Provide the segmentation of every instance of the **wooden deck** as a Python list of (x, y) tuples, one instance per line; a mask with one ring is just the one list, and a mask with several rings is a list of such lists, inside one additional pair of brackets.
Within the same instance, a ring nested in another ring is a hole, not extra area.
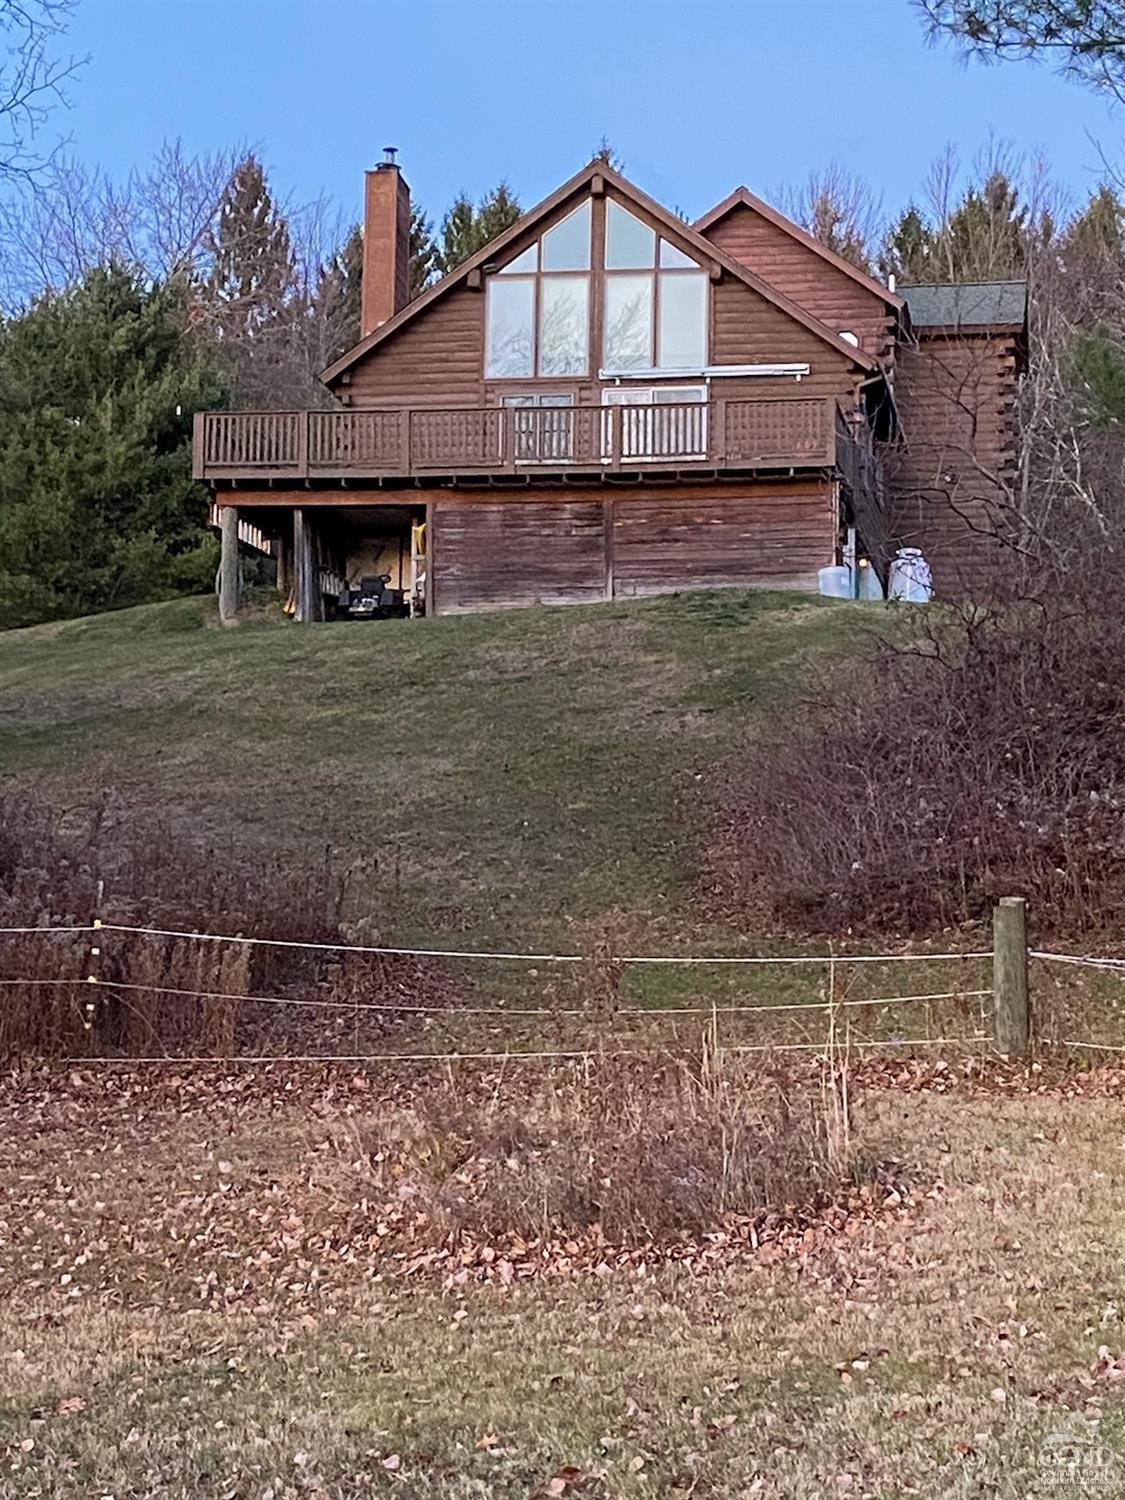
[(373, 409), (271, 412), (205, 412), (194, 417), (193, 474), (207, 481), (350, 480), (371, 482), (515, 474), (698, 471), (713, 469), (780, 470), (834, 467), (837, 461), (836, 400), (815, 398), (791, 400), (716, 400), (711, 402), (608, 406)]

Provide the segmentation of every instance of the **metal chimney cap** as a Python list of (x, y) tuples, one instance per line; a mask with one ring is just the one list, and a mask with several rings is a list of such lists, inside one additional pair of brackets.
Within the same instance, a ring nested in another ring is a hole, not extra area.
[(384, 165), (395, 165), (399, 147), (393, 146), (384, 146)]

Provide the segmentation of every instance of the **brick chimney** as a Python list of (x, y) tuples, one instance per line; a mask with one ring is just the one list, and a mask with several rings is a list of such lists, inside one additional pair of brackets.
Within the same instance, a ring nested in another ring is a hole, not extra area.
[(409, 299), (409, 241), (411, 212), (409, 188), (395, 161), (396, 148), (386, 147), (384, 161), (366, 173), (365, 211), (363, 249), (361, 337), (366, 336), (401, 310)]

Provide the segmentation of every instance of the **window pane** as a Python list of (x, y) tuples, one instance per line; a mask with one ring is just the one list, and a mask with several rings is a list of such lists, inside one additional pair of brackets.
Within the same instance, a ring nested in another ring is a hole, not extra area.
[(610, 198), (607, 203), (606, 248), (606, 266), (612, 269), (650, 268), (655, 264), (656, 236), (653, 230), (622, 208)]
[(581, 206), (544, 235), (542, 241), (542, 269), (549, 271), (586, 270), (590, 268), (591, 258), (591, 208), (588, 200)]
[(540, 375), (585, 374), (588, 364), (589, 278), (582, 277), (547, 277), (542, 279), (540, 293)]
[(487, 302), (486, 377), (530, 376), (534, 373), (533, 326), (535, 281), (528, 279), (503, 280), (492, 278), (488, 284)]
[(698, 269), (697, 263), (691, 259), (663, 238), (660, 242), (659, 263), (662, 268), (689, 269)]
[(703, 273), (696, 275), (679, 274), (661, 276), (660, 292), (659, 366), (666, 369), (688, 368), (698, 370), (706, 364), (707, 333), (707, 277)]
[(538, 242), (528, 248), (496, 273), (501, 275), (527, 273), (532, 273), (538, 269)]
[(604, 367), (611, 369), (643, 369), (652, 367), (653, 275), (607, 276), (605, 285)]
[(651, 394), (651, 398), (655, 404), (675, 404), (691, 402), (702, 402), (705, 398), (706, 392), (704, 387), (657, 387)]

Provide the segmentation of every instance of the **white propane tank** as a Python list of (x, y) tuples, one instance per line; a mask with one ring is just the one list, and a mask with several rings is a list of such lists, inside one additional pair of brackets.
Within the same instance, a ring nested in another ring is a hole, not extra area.
[(846, 565), (835, 565), (819, 569), (818, 576), (819, 591), (822, 596), (836, 598), (852, 598), (854, 594), (851, 569)]
[(919, 548), (905, 547), (897, 550), (890, 567), (888, 597), (912, 603), (928, 603), (932, 599), (933, 591), (932, 570)]

